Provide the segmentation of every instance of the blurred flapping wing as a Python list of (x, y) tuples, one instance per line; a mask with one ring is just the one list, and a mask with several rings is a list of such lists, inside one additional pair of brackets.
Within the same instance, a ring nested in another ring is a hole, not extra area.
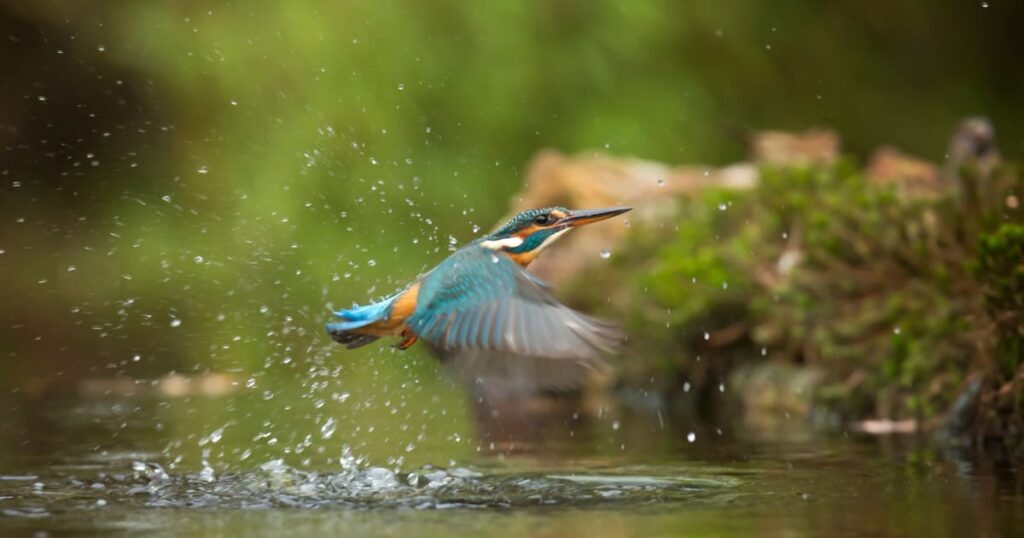
[(615, 351), (621, 342), (622, 334), (619, 328), (575, 311), (557, 301), (538, 280), (506, 256), (477, 245), (470, 245), (454, 254), (423, 279), (416, 309), (406, 324), (446, 363), (452, 365), (468, 382), (501, 384), (525, 389), (558, 390), (579, 386), (588, 373), (604, 366), (601, 353)]

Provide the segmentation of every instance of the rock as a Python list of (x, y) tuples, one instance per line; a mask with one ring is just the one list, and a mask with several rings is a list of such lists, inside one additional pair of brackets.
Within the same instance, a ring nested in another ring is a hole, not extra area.
[(814, 128), (798, 133), (775, 131), (764, 131), (753, 134), (750, 140), (750, 148), (752, 160), (757, 163), (784, 167), (795, 166), (830, 166), (838, 160), (840, 149), (840, 138), (833, 130)]
[(903, 419), (899, 420), (885, 419), (866, 419), (854, 422), (851, 426), (852, 430), (872, 435), (910, 434), (918, 431), (918, 422), (914, 419)]
[(799, 133), (767, 131), (754, 134), (751, 139), (752, 163), (742, 162), (718, 168), (706, 165), (671, 165), (634, 158), (616, 158), (600, 153), (586, 153), (570, 157), (553, 150), (542, 150), (527, 167), (525, 187), (511, 202), (510, 214), (531, 208), (559, 205), (571, 208), (593, 208), (626, 205), (635, 209), (623, 219), (575, 231), (534, 264), (531, 269), (542, 278), (554, 284), (570, 278), (587, 266), (600, 260), (604, 251), (612, 252), (627, 232), (629, 221), (656, 225), (674, 221), (677, 197), (697, 194), (709, 187), (742, 190), (752, 189), (759, 181), (758, 164), (769, 164), (781, 166), (831, 165), (839, 158), (840, 138), (831, 130), (812, 129)]
[(870, 181), (879, 184), (896, 184), (901, 193), (911, 196), (927, 196), (939, 194), (943, 189), (938, 167), (923, 159), (907, 154), (892, 146), (883, 146), (874, 151), (867, 168), (867, 175)]
[(630, 221), (647, 223), (674, 222), (677, 196), (696, 194), (708, 187), (746, 190), (755, 186), (758, 180), (757, 167), (742, 163), (718, 169), (702, 165), (674, 166), (633, 158), (615, 158), (594, 152), (571, 158), (553, 150), (544, 150), (528, 165), (524, 190), (512, 199), (510, 214), (530, 208), (559, 205), (571, 208), (593, 208), (626, 205), (635, 209), (624, 218), (576, 230), (531, 266), (532, 271), (553, 284), (568, 279), (590, 264), (601, 261), (603, 251), (613, 251), (628, 231)]
[(951, 177), (956, 177), (964, 166), (974, 166), (982, 176), (988, 176), (999, 162), (1000, 156), (995, 144), (995, 135), (994, 128), (987, 118), (978, 116), (964, 118), (958, 125), (950, 139), (947, 151), (947, 165), (946, 174)]
[(936, 431), (938, 438), (945, 441), (956, 441), (970, 436), (975, 431), (979, 409), (979, 399), (985, 382), (981, 375), (975, 374), (968, 378), (963, 384), (956, 398), (942, 417)]

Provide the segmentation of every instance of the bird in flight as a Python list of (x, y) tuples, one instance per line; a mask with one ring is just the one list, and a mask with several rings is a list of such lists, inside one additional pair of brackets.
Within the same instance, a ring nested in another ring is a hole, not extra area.
[(335, 311), (337, 320), (326, 324), (327, 333), (337, 342), (350, 349), (367, 345), (382, 337), (395, 336), (403, 338), (395, 347), (405, 350), (421, 339), (442, 362), (452, 365), (469, 383), (496, 383), (523, 389), (555, 390), (579, 387), (589, 372), (603, 365), (602, 353), (615, 351), (624, 336), (615, 326), (572, 310), (552, 297), (549, 286), (525, 269), (543, 250), (573, 228), (601, 221), (626, 212), (631, 208), (612, 208), (572, 211), (560, 206), (522, 211), (492, 233), (467, 244), (400, 291), (376, 303)]

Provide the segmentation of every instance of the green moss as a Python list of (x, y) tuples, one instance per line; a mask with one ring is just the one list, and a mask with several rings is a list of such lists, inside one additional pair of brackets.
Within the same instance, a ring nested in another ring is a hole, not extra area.
[(628, 312), (634, 347), (657, 359), (632, 359), (625, 378), (647, 382), (653, 370), (677, 369), (676, 378), (718, 383), (707, 372), (764, 355), (773, 360), (814, 365), (825, 373), (817, 401), (849, 417), (874, 416), (930, 418), (946, 411), (971, 371), (987, 372), (986, 349), (991, 348), (1000, 363), (993, 387), (1012, 378), (1024, 355), (1024, 228), (1019, 211), (1006, 203), (1008, 193), (1021, 192), (1018, 176), (982, 179), (987, 205), (979, 205), (975, 196), (969, 204), (952, 193), (928, 198), (902, 195), (895, 187), (870, 183), (848, 162), (829, 168), (764, 169), (759, 187), (745, 192), (710, 190), (695, 198), (681, 199), (676, 220), (639, 230), (612, 270), (626, 287), (615, 307)]
[(979, 241), (977, 257), (972, 267), (983, 291), (985, 308), (992, 323), (991, 328), (997, 335), (993, 353), (1003, 375), (1012, 377), (1018, 372), (1024, 359), (1024, 226), (1017, 224), (1003, 224), (992, 233), (983, 235)]

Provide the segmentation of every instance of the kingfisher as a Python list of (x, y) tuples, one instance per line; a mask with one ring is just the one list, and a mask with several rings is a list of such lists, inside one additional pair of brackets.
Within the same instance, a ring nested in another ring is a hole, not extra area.
[(421, 339), (435, 356), (454, 367), (469, 383), (501, 383), (521, 388), (568, 389), (579, 387), (588, 372), (603, 366), (602, 354), (616, 351), (624, 336), (614, 325), (573, 310), (552, 297), (550, 286), (526, 270), (541, 252), (573, 228), (605, 220), (631, 210), (627, 207), (580, 210), (550, 207), (519, 212), (493, 232), (469, 243), (396, 293), (376, 303), (335, 311), (336, 320), (325, 325), (331, 338), (351, 350), (390, 336), (402, 338), (394, 347), (404, 351)]

